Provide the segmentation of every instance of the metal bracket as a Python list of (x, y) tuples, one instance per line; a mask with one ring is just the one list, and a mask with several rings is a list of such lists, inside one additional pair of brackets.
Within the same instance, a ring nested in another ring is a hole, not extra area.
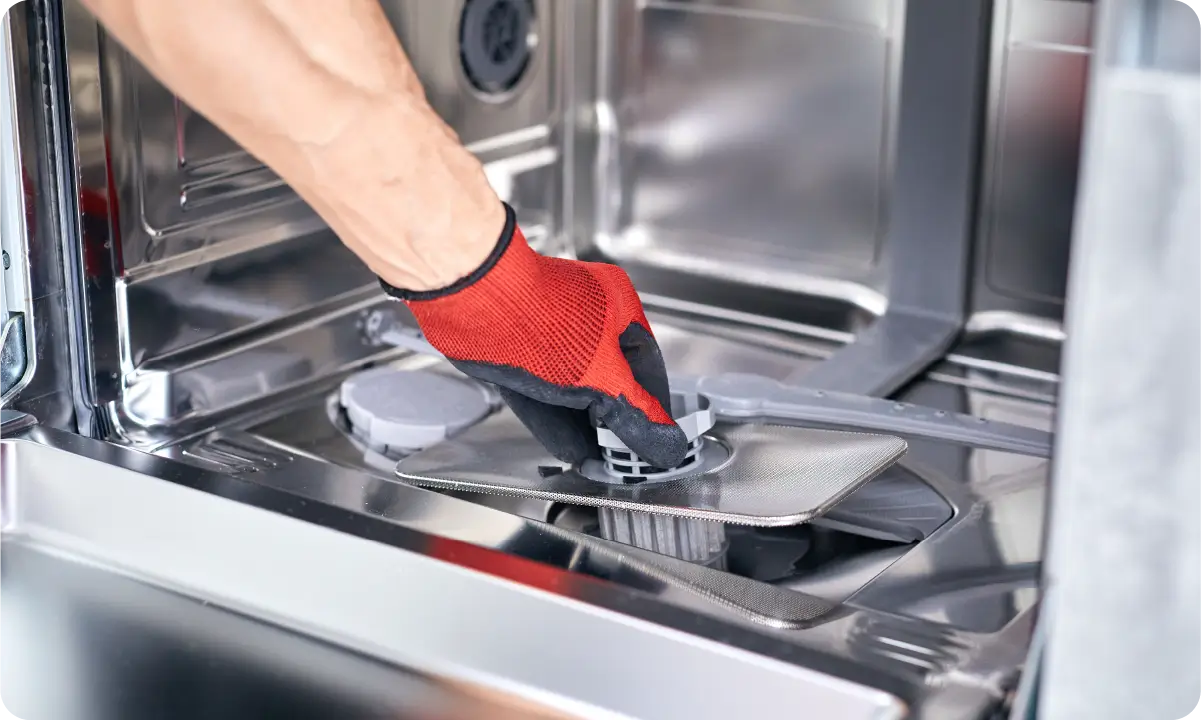
[(888, 242), (890, 250), (889, 301), (886, 313), (858, 338), (804, 376), (803, 383), (812, 388), (889, 397), (941, 357), (951, 346), (965, 322), (970, 251), (979, 175), (979, 145), (990, 33), (991, 3), (987, 0), (910, 0), (906, 3), (895, 163)]

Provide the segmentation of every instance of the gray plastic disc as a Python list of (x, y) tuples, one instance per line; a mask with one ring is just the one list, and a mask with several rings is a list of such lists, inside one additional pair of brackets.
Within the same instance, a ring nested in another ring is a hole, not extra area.
[(352, 426), (353, 433), (371, 447), (416, 450), (429, 447), (476, 423), (490, 412), (491, 405), (484, 389), (472, 383), (437, 373), (417, 370), (409, 371), (386, 367), (365, 371), (352, 376), (343, 382), (340, 391), (340, 401)]

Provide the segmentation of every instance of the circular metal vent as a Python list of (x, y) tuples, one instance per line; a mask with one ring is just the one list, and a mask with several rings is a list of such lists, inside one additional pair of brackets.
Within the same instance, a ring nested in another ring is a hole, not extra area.
[(534, 33), (534, 11), (532, 0), (465, 0), (460, 23), (460, 56), (465, 75), (475, 88), (485, 93), (499, 94), (510, 90), (518, 84), (530, 63)]

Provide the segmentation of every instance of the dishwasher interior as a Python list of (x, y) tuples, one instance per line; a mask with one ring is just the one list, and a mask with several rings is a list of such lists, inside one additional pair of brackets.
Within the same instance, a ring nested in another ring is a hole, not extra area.
[[(413, 492), (437, 467), (499, 441), (502, 461), (519, 443), (512, 418), (486, 387), (472, 384), (423, 348), (412, 320), (282, 181), (160, 85), (95, 24), (79, 2), (27, 0), (10, 11), (5, 26), (22, 217), (30, 301), (22, 328), (31, 352), (6, 388), (6, 407), (30, 414), (43, 426), (132, 448), (183, 468), (242, 480), (393, 523), (412, 519), (402, 501), (437, 494), (536, 522), (540, 534), (576, 548), (550, 564), (665, 599), (671, 605), (752, 628), (759, 649), (891, 693), (918, 716), (974, 717), (1012, 698), (1037, 611), (1069, 254), (1094, 5), (1083, 0), (386, 0), (382, 2), (435, 107), (481, 160), (533, 246), (541, 252), (621, 264), (640, 291), (678, 394), (712, 401), (719, 426), (786, 428), (770, 447), (806, 447), (801, 437), (892, 437), (906, 446), (784, 523), (680, 519), (456, 481)], [(391, 441), (377, 430), (383, 421), (404, 425), (414, 442)], [(472, 461), (494, 478), (508, 466), (483, 454)], [(501, 543), (505, 553), (547, 560), (540, 549)], [(718, 529), (699, 556), (680, 548)], [(496, 47), (496, 23), (521, 41)], [(467, 392), (466, 404), (439, 406), (437, 398)], [(342, 481), (318, 485), (305, 479), (322, 471)], [(632, 520), (654, 520), (642, 541)], [(544, 467), (535, 447), (525, 468)], [(729, 493), (696, 504), (719, 507)]]

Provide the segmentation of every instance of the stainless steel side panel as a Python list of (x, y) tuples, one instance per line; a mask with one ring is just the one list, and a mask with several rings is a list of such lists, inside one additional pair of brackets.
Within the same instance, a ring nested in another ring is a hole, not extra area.
[(981, 332), (1009, 331), (1024, 334), (1049, 333), (1054, 340), (1061, 329), (1076, 192), (1088, 67), (1092, 53), (1091, 30), (1095, 4), (1082, 0), (999, 0), (994, 6), (993, 33), (983, 187), (981, 192), (973, 288), (971, 329)]
[(777, 0), (708, 0), (701, 2), (606, 0), (596, 4), (598, 45), (595, 57), (576, 60), (596, 65), (597, 150), (594, 158), (595, 242), (609, 256), (771, 285), (795, 285), (799, 276), (822, 277), (815, 294), (834, 294), (855, 305), (881, 310), (884, 275), (883, 220), (887, 201), (902, 4), (885, 0), (781, 2)]
[[(161, 85), (103, 30), (78, 1), (24, 5), (17, 16), (33, 30), (18, 55), (40, 54), (23, 104), (44, 108), (58, 135), (49, 143), (26, 142), (25, 163), (61, 145), (61, 160), (51, 179), (67, 192), (44, 209), (43, 223), (62, 222), (61, 246), (69, 259), (67, 285), (79, 289), (77, 333), (85, 376), (77, 393), (81, 405), (101, 409), (103, 434), (143, 447), (189, 423), (199, 423), (246, 402), (378, 359), (379, 350), (361, 342), (360, 314), (384, 299), (373, 276), (278, 177)], [(537, 0), (534, 56), (520, 84), (505, 97), (484, 97), (470, 88), (460, 69), (456, 38), (462, 2), (388, 2), (384, 7), (427, 88), (432, 103), (484, 163), (499, 194), (515, 206), (526, 233), (538, 248), (552, 242), (559, 214), (561, 153), (555, 126), (559, 119), (557, 40), (559, 3)]]

